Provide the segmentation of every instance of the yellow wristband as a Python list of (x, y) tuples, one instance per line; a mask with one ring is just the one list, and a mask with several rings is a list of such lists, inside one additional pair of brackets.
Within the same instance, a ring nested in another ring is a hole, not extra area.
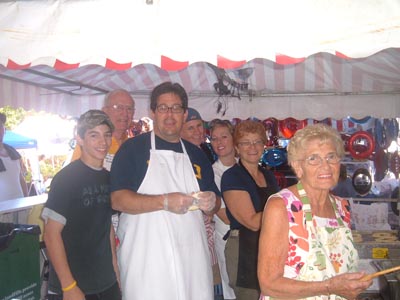
[(77, 284), (77, 282), (75, 281), (68, 286), (64, 288), (62, 288), (62, 291), (65, 292), (69, 291), (74, 288)]

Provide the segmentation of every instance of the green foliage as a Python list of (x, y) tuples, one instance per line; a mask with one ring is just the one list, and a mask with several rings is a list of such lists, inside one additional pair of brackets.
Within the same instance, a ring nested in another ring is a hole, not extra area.
[[(63, 164), (67, 158), (67, 155), (59, 155), (48, 158), (43, 156), (39, 157), (39, 161), (40, 171), (45, 182), (48, 178), (53, 178), (56, 173), (61, 170)], [(6, 127), (7, 130), (12, 130), (16, 128), (19, 124), (23, 122), (26, 116), (31, 115), (38, 115), (41, 113), (38, 113), (33, 110), (27, 111), (22, 108), (14, 108), (10, 106), (6, 106), (4, 107), (0, 107), (0, 112), (4, 113), (7, 116)], [(31, 182), (32, 178), (31, 170), (29, 168), (26, 170), (26, 174), (25, 178), (28, 183)], [(23, 156), (23, 160), (26, 166), (27, 164), (26, 160)]]
[(43, 156), (39, 163), (40, 167), (40, 171), (43, 177), (44, 181), (45, 181), (49, 178), (53, 178), (55, 174), (59, 172), (60, 171), (62, 167), (64, 162), (66, 161), (67, 155), (59, 155), (48, 158), (44, 158)]
[(10, 106), (6, 106), (4, 107), (0, 107), (0, 112), (4, 113), (7, 116), (6, 127), (7, 130), (12, 130), (24, 120), (25, 116), (28, 113), (22, 108), (14, 108)]

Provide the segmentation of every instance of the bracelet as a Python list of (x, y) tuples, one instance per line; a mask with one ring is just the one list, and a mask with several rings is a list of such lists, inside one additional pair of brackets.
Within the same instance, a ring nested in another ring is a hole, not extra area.
[(164, 194), (164, 199), (163, 204), (164, 210), (168, 211), (168, 194)]
[(72, 290), (77, 284), (77, 282), (75, 281), (68, 286), (64, 288), (62, 288), (62, 291), (65, 292)]

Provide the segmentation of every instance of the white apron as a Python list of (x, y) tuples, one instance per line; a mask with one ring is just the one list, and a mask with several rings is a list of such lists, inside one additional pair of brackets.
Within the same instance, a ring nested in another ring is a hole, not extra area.
[[(354, 246), (351, 231), (343, 222), (338, 212), (335, 201), (331, 198), (331, 201), (334, 208), (339, 227), (327, 229), (323, 227), (315, 227), (309, 200), (300, 182), (298, 183), (299, 192), (303, 206), (309, 238), (309, 255), (297, 278), (298, 280), (313, 281), (322, 281), (339, 274), (350, 272), (355, 272), (357, 268), (358, 258), (358, 253)], [(346, 298), (331, 294), (305, 298), (308, 300), (341, 300)]]
[[(308, 236), (309, 251), (303, 259), (304, 263), (298, 275), (292, 276), (285, 273), (284, 277), (305, 281), (322, 281), (339, 274), (357, 271), (358, 253), (354, 246), (351, 231), (343, 222), (341, 218), (334, 200), (330, 199), (334, 209), (339, 226), (337, 228), (316, 226), (314, 222), (317, 217), (313, 217), (311, 210), (310, 202), (300, 182), (297, 185), (303, 208)], [(297, 299), (302, 300), (345, 300), (345, 298), (334, 294), (328, 295), (323, 295)], [(272, 300), (277, 298), (267, 296), (263, 296), (259, 299), (266, 300)]]
[[(166, 211), (159, 211), (134, 215), (125, 213), (121, 213), (118, 231), (120, 242), (118, 254), (123, 300), (154, 300), (158, 299), (169, 300), (213, 300), (213, 282), (210, 258), (203, 218), (200, 210), (190, 211), (185, 214), (177, 214)], [(200, 190), (189, 158), (183, 143), (181, 142), (184, 154), (168, 150), (155, 150), (155, 132), (151, 132), (151, 145), (149, 166), (144, 179), (138, 190), (142, 194), (160, 194), (174, 192), (192, 193)]]

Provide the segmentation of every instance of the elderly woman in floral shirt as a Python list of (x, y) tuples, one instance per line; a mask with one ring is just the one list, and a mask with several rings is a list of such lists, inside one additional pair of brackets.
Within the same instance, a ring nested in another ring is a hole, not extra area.
[(350, 217), (348, 201), (332, 195), (330, 191), (338, 182), (341, 158), (344, 154), (343, 142), (337, 131), (323, 124), (316, 124), (301, 129), (292, 137), (288, 147), (288, 161), (299, 180), (297, 184), (289, 187), (270, 197), (264, 210), (260, 241), (258, 268), (258, 274), (263, 300), (274, 299), (354, 299), (364, 290), (372, 284), (372, 280), (363, 280), (364, 272), (356, 272), (357, 268), (358, 254), (354, 246), (350, 226)]

